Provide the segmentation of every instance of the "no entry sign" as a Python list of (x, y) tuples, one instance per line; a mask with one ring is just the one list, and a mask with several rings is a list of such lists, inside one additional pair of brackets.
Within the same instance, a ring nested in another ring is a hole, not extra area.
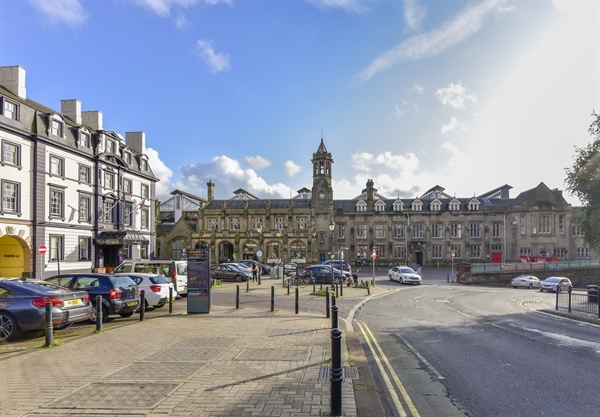
[(42, 255), (46, 253), (47, 251), (47, 247), (44, 245), (40, 245), (38, 248), (38, 253)]

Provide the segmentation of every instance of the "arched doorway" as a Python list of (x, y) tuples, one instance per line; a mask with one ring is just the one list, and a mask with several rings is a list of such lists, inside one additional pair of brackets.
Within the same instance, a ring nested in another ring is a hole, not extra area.
[(17, 236), (9, 235), (0, 237), (0, 259), (3, 259), (0, 263), (0, 277), (16, 277), (31, 276), (31, 252), (29, 247), (25, 241)]
[(219, 244), (218, 249), (218, 263), (234, 262), (234, 246), (230, 242), (224, 241)]

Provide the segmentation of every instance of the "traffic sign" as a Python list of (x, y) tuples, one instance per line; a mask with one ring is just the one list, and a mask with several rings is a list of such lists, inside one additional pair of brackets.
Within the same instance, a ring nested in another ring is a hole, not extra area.
[(373, 249), (372, 254), (372, 258), (375, 259), (376, 257), (376, 251), (377, 250)]
[(452, 251), (451, 253), (451, 257), (454, 258), (455, 258), (455, 251)]
[(42, 255), (46, 253), (47, 251), (47, 247), (44, 245), (40, 245), (38, 248), (38, 253)]

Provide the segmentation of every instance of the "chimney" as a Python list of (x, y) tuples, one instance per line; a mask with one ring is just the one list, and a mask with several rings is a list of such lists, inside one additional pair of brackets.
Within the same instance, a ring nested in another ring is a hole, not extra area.
[(213, 180), (209, 180), (209, 181), (207, 184), (207, 190), (208, 188), (207, 195), (207, 201), (209, 202), (213, 200), (214, 200), (214, 190), (215, 184), (211, 181)]
[(134, 151), (140, 154), (144, 154), (145, 146), (145, 132), (126, 132), (126, 136), (125, 141), (127, 146)]
[(373, 185), (374, 185), (374, 181), (371, 179), (370, 178), (367, 182), (367, 199), (368, 201), (372, 201), (374, 198), (375, 191)]
[(89, 126), (92, 130), (103, 130), (102, 121), (102, 113), (99, 111), (86, 111), (81, 113), (82, 117), (82, 124)]
[(61, 111), (63, 115), (71, 119), (77, 124), (82, 124), (81, 103), (79, 100), (73, 99), (71, 100), (61, 100)]
[(25, 85), (26, 73), (25, 69), (19, 66), (7, 66), (3, 67), (0, 67), (0, 85), (7, 89), (12, 93), (23, 99), (26, 99), (26, 89)]

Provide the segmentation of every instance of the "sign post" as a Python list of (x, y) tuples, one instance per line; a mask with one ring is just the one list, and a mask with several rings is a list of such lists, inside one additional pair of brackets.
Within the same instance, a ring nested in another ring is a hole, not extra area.
[(453, 264), (455, 256), (455, 252), (454, 249), (451, 253), (451, 264), (452, 270), (451, 268), (452, 279), (452, 283), (454, 283), (454, 268)]
[(373, 286), (375, 283), (375, 267), (376, 251), (374, 248), (372, 251), (372, 278)]
[(43, 279), (44, 265), (44, 255), (47, 251), (47, 247), (43, 244), (38, 246), (38, 252), (40, 255), (40, 276), (38, 277), (34, 277), (38, 279)]

